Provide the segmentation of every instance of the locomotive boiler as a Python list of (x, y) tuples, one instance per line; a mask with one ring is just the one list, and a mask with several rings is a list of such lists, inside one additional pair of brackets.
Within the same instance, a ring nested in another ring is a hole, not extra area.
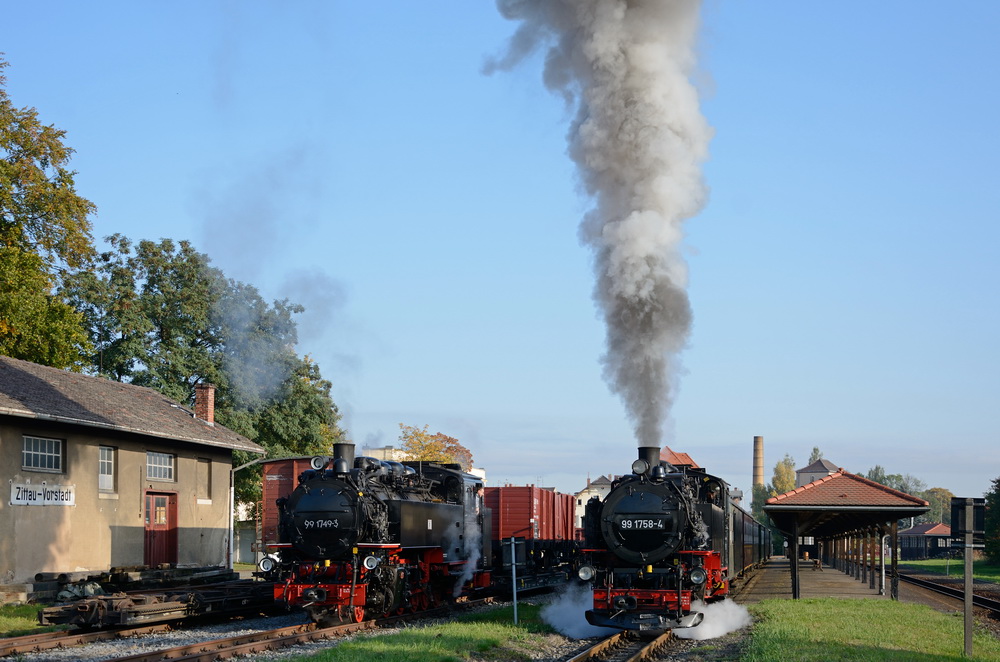
[(464, 588), (473, 589), (489, 585), (490, 545), (481, 532), (489, 529), (489, 513), (483, 506), (483, 484), (480, 478), (462, 472), (458, 466), (423, 462), (388, 462), (366, 457), (354, 457), (354, 444), (335, 444), (333, 458), (313, 458), (310, 468), (299, 475), (298, 484), (287, 496), (276, 500), (278, 541), (267, 546), (272, 553), (260, 568), (275, 580), (275, 599), (288, 605), (304, 607), (316, 622), (360, 621), (364, 618), (427, 608), (440, 603)]
[(671, 629), (697, 626), (704, 617), (693, 605), (724, 598), (729, 590), (727, 561), (732, 547), (731, 506), (728, 488), (725, 482), (699, 469), (678, 468), (661, 461), (659, 447), (639, 448), (639, 457), (632, 465), (632, 472), (616, 481), (603, 501), (595, 497), (586, 505), (584, 522), (586, 558), (579, 570), (580, 578), (592, 584), (594, 607), (586, 612), (587, 621), (598, 626), (655, 633)]

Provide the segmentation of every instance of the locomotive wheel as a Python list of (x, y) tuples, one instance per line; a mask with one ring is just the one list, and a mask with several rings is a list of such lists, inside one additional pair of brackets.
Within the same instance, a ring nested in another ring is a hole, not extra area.
[(318, 609), (316, 610), (309, 610), (309, 617), (321, 628), (325, 628), (340, 625), (344, 622), (337, 610)]

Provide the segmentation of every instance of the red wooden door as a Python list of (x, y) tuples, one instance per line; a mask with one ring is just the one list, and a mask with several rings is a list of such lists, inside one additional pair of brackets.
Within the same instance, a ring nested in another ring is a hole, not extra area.
[(144, 563), (149, 566), (177, 562), (177, 495), (172, 493), (145, 492), (145, 526)]

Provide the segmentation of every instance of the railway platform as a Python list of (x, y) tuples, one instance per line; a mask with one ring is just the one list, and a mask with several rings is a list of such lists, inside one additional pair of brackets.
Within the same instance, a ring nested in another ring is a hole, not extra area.
[[(874, 589), (870, 587), (870, 581), (860, 581), (853, 576), (826, 565), (816, 566), (813, 561), (799, 561), (800, 594), (802, 598), (882, 598), (889, 599), (887, 595), (879, 595), (877, 578)], [(733, 600), (740, 604), (756, 603), (768, 599), (792, 599), (792, 593), (790, 560), (783, 556), (772, 556)]]

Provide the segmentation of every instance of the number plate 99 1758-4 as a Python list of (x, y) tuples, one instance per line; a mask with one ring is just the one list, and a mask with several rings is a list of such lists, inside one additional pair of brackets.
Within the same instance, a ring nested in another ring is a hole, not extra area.
[(620, 530), (634, 531), (645, 530), (661, 530), (665, 528), (664, 520), (660, 518), (644, 517), (625, 517), (620, 520), (618, 525)]

